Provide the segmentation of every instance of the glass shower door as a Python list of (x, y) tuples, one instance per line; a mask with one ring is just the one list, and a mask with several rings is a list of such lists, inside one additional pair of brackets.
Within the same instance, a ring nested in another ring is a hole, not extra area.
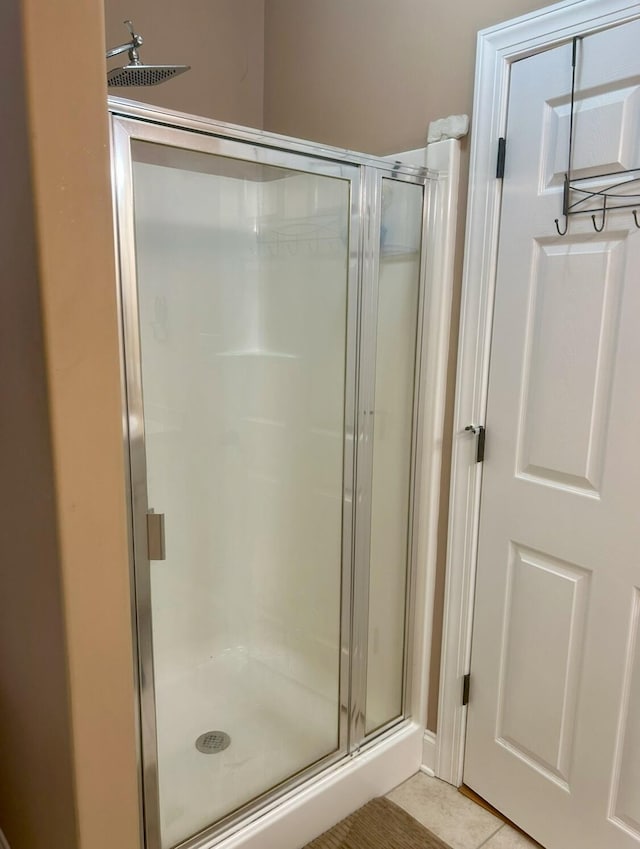
[(356, 219), (355, 215), (359, 168), (176, 131), (166, 143), (163, 129), (145, 125), (121, 132), (117, 156), (131, 196), (130, 242), (123, 257), (124, 312), (138, 602), (146, 803), (157, 806), (157, 846), (173, 847), (302, 772), (341, 756), (347, 746), (349, 567), (353, 459), (348, 434), (353, 432)]
[(424, 260), (422, 241), (425, 190), (423, 185), (383, 177), (380, 182), (381, 205), (377, 279), (373, 395), (374, 419), (372, 445), (372, 468), (369, 545), (368, 622), (365, 733), (373, 733), (402, 715), (405, 705), (404, 685), (406, 678), (408, 595), (412, 549), (413, 482), (417, 380), (420, 353), (419, 346), (421, 272)]

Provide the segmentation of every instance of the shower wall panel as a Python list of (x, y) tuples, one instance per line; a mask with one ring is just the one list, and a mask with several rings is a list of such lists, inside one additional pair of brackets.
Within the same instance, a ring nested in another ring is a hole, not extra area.
[[(139, 290), (142, 344), (146, 354), (144, 406), (151, 501), (185, 531), (178, 536), (170, 534), (168, 556), (181, 564), (179, 572), (154, 566), (156, 680), (159, 685), (225, 651), (240, 650), (316, 687), (322, 685), (323, 647), (335, 652), (336, 620), (326, 618), (323, 599), (334, 597), (339, 574), (321, 569), (321, 564), (338, 560), (340, 540), (333, 530), (341, 517), (343, 398), (334, 383), (344, 368), (345, 320), (334, 321), (344, 308), (346, 226), (339, 216), (345, 188), (337, 181), (315, 191), (310, 199), (306, 174), (246, 185), (242, 200), (232, 179), (141, 163), (136, 164), (138, 274), (148, 283)], [(295, 660), (302, 643), (310, 641), (317, 663), (309, 670), (307, 654), (302, 666)], [(301, 523), (292, 529), (289, 518), (302, 510)], [(243, 504), (242, 511), (225, 510), (228, 504)], [(184, 568), (191, 569), (191, 580), (185, 581)], [(223, 450), (210, 451), (213, 442)]]
[(257, 238), (264, 292), (262, 322), (266, 347), (274, 354), (264, 362), (258, 405), (250, 423), (253, 439), (265, 445), (255, 456), (269, 458), (269, 469), (256, 470), (256, 520), (261, 520), (271, 556), (270, 569), (263, 568), (258, 550), (254, 575), (253, 629), (250, 652), (263, 663), (332, 701), (336, 698), (335, 657), (339, 651), (340, 611), (331, 601), (340, 595), (340, 572), (325, 566), (341, 560), (342, 537), (335, 530), (340, 527), (343, 504), (342, 479), (344, 412), (343, 378), (346, 337), (344, 284), (348, 251), (348, 237), (345, 204), (348, 200), (345, 182), (309, 180), (308, 174), (290, 174), (280, 179), (262, 183)]
[(136, 194), (136, 230), (141, 342), (144, 360), (144, 406), (149, 498), (156, 510), (170, 516), (166, 564), (155, 564), (151, 570), (154, 607), (155, 682), (160, 687), (226, 651), (246, 645), (242, 588), (247, 586), (247, 540), (236, 525), (238, 515), (224, 510), (225, 503), (234, 504), (245, 497), (246, 471), (239, 445), (237, 422), (246, 417), (246, 358), (239, 353), (258, 349), (259, 318), (256, 314), (259, 283), (255, 230), (258, 184), (247, 184), (241, 199), (232, 179), (138, 162), (135, 166)]

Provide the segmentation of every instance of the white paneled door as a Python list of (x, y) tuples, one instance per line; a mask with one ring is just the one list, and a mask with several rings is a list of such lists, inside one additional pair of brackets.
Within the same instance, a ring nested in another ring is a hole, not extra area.
[[(567, 163), (571, 102), (572, 47), (570, 43), (513, 64), (511, 79), (505, 172), (487, 415), (465, 772), (464, 782), (549, 849), (639, 849), (640, 833), (640, 235), (630, 209), (609, 212), (602, 232), (596, 232), (590, 214), (572, 216), (566, 236), (557, 235), (554, 219), (561, 216), (563, 181)], [(608, 182), (595, 175), (640, 166), (640, 21), (585, 37), (577, 45), (573, 177), (595, 178), (582, 185), (599, 190)]]

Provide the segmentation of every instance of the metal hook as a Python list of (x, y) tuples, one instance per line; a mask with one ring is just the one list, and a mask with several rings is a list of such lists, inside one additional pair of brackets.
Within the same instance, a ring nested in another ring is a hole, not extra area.
[(565, 214), (564, 216), (565, 220), (565, 226), (563, 231), (560, 230), (559, 221), (558, 217), (555, 220), (555, 225), (559, 236), (565, 236), (568, 230), (568, 218)]
[(600, 228), (596, 224), (595, 214), (591, 216), (594, 229), (598, 233), (603, 231), (606, 223), (607, 203), (607, 199), (605, 195), (603, 202), (602, 213), (602, 222)]
[(635, 224), (635, 225), (639, 230), (640, 228), (640, 224), (638, 219), (637, 210), (633, 209), (635, 210), (632, 211)]

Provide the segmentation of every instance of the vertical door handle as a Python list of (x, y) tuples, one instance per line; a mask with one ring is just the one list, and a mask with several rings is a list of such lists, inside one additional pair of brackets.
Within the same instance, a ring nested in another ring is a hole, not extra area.
[(165, 560), (166, 556), (165, 551), (165, 543), (164, 514), (160, 513), (156, 513), (151, 509), (147, 514), (147, 533), (148, 555), (149, 560)]
[(486, 430), (484, 426), (480, 425), (469, 425), (465, 427), (465, 432), (473, 433), (477, 438), (476, 458), (476, 462), (480, 463), (484, 461), (485, 451), (485, 446)]

